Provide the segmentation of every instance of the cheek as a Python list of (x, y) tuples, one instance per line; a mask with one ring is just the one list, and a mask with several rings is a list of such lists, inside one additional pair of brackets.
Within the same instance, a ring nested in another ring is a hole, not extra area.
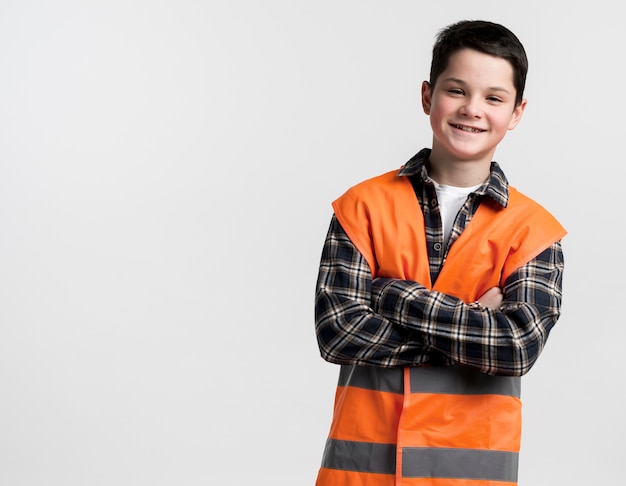
[(455, 101), (449, 98), (438, 98), (433, 104), (433, 110), (440, 116), (444, 116), (451, 113), (456, 112), (457, 108)]
[(431, 121), (440, 124), (446, 124), (448, 120), (456, 117), (460, 108), (459, 101), (448, 97), (439, 97), (434, 102), (431, 108)]
[(493, 121), (493, 125), (498, 127), (498, 129), (502, 131), (508, 131), (511, 125), (512, 119), (513, 118), (509, 115), (504, 115), (499, 117), (498, 117)]

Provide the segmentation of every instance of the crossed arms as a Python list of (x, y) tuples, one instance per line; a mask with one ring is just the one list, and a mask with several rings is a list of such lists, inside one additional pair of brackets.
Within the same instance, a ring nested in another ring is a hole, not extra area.
[(436, 356), (448, 362), (468, 365), (488, 374), (520, 376), (529, 371), (542, 351), (551, 329), (559, 318), (562, 294), (563, 256), (560, 241), (554, 244), (510, 276), (502, 289), (490, 289), (478, 300), (482, 305), (472, 305), (452, 296), (429, 290), (418, 282), (381, 278), (372, 280), (369, 266), (333, 216), (323, 249), (315, 295), (315, 324), (320, 353), (325, 360), (338, 364), (366, 364), (385, 367), (417, 365), (427, 363)]

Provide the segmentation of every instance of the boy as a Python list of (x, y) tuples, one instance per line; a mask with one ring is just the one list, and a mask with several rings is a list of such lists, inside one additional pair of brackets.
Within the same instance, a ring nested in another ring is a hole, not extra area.
[(324, 245), (316, 290), (315, 319), (317, 338), (323, 359), (341, 365), (332, 423), (316, 485), (438, 485), (516, 485), (521, 427), (520, 379), (534, 364), (560, 314), (563, 258), (560, 240), (567, 231), (541, 206), (509, 185), (501, 169), (492, 157), (500, 140), (519, 123), (527, 103), (523, 97), (527, 68), (526, 52), (517, 37), (502, 25), (484, 21), (460, 21), (439, 32), (433, 50), (430, 79), (422, 84), (422, 104), (433, 131), (432, 149), (422, 149), (402, 167), (356, 185), (333, 203), (334, 213)]

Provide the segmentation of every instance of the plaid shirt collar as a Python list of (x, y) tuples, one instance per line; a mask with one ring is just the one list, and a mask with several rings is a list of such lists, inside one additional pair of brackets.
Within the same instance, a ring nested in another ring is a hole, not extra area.
[[(499, 204), (505, 208), (508, 203), (508, 182), (498, 163), (494, 161), (491, 161), (490, 175), (486, 182), (474, 192), (478, 195), (485, 195), (490, 197)], [(424, 147), (405, 164), (401, 168), (398, 174), (400, 176), (411, 176), (418, 175), (422, 183), (431, 184), (432, 180), (428, 175), (426, 167), (426, 162), (432, 150)]]

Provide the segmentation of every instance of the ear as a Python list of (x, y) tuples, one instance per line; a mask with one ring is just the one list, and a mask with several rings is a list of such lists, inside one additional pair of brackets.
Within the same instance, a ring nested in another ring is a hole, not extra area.
[(427, 81), (423, 81), (421, 89), (421, 97), (423, 109), (426, 115), (430, 115), (432, 98), (432, 91), (430, 83)]
[(508, 130), (513, 130), (521, 120), (523, 113), (527, 105), (527, 99), (523, 99), (520, 103), (514, 110), (509, 123)]

